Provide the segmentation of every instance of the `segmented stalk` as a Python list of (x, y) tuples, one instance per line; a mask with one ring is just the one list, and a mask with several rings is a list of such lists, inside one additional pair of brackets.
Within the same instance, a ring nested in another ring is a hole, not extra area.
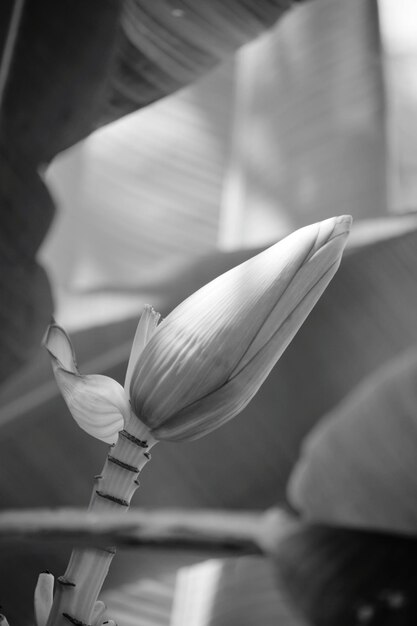
[[(116, 445), (111, 447), (101, 475), (97, 476), (90, 501), (89, 510), (99, 515), (103, 512), (119, 510), (128, 511), (131, 499), (139, 485), (138, 476), (145, 465), (150, 459), (150, 449), (157, 443), (143, 423), (132, 414), (130, 419), (124, 430), (120, 432)], [(79, 626), (90, 625), (94, 606), (108, 572), (112, 560), (116, 551), (112, 546), (104, 548), (77, 548), (73, 550), (66, 572), (57, 581), (53, 605), (46, 626), (68, 626), (72, 624)]]

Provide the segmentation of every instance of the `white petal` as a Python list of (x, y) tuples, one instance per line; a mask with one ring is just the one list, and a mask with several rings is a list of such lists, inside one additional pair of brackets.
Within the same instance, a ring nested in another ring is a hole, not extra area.
[(62, 395), (72, 415), (79, 426), (89, 434), (107, 443), (111, 444), (117, 442), (118, 432), (123, 429), (125, 421), (129, 414), (130, 409), (122, 386), (110, 377), (99, 375), (83, 376), (69, 372), (58, 367), (55, 371), (55, 376)]
[(129, 360), (127, 368), (124, 387), (126, 391), (129, 391), (130, 382), (134, 368), (145, 346), (155, 331), (161, 316), (150, 305), (146, 304), (139, 321), (133, 342)]
[(55, 366), (58, 366), (70, 372), (78, 373), (74, 350), (70, 340), (63, 328), (54, 323), (52, 323), (48, 328), (44, 337), (43, 344), (55, 361)]
[(34, 595), (34, 605), (36, 625), (39, 626), (46, 626), (52, 606), (53, 600), (54, 577), (52, 574), (44, 572), (39, 575)]
[(63, 328), (54, 323), (48, 329), (45, 336), (44, 344), (50, 355), (54, 373), (60, 391), (72, 415), (80, 427), (91, 435), (107, 443), (116, 443), (118, 435), (130, 413), (130, 408), (121, 385), (109, 377), (98, 375), (83, 376), (79, 374), (71, 341)]

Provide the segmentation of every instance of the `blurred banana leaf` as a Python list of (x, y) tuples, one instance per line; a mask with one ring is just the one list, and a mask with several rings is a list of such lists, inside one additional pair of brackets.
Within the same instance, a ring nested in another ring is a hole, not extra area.
[[(383, 216), (386, 212), (383, 94), (380, 72), (376, 64), (378, 32), (374, 3), (317, 0), (295, 8), (264, 35), (242, 49), (205, 78), (135, 114), (106, 127), (54, 160), (47, 173), (47, 181), (60, 207), (60, 214), (40, 254), (57, 293), (56, 315), (62, 324), (76, 328), (111, 321), (111, 304), (118, 298), (118, 316), (134, 311), (134, 291), (139, 284), (160, 278), (166, 267), (222, 245), (233, 248), (258, 246), (282, 237), (291, 230), (337, 213), (353, 214), (354, 220)], [(108, 289), (104, 304), (82, 308), (81, 291)], [(130, 284), (130, 299), (120, 292)]]
[(105, 97), (104, 116), (106, 120), (131, 112), (193, 81), (237, 49), (271, 26), (293, 4), (293, 0), (263, 0), (253, 1), (231, 0), (225, 3), (220, 0), (183, 0), (176, 2), (165, 0), (155, 0), (151, 3), (141, 0), (124, 0), (119, 27), (115, 43), (114, 64), (109, 79), (109, 87)]
[[(272, 560), (278, 580), (282, 581), (293, 602), (306, 618), (308, 624), (348, 626), (361, 623), (390, 624), (411, 624), (416, 622), (416, 607), (414, 602), (417, 579), (416, 557), (417, 545), (415, 537), (325, 525), (300, 523), (278, 543), (276, 553)], [(392, 591), (401, 602), (387, 604)], [(374, 611), (361, 610), (364, 606)], [(371, 613), (371, 622), (367, 619)]]
[(225, 179), (225, 196), (231, 208), (225, 219), (222, 241), (229, 245), (256, 245), (288, 229), (331, 216), (336, 212), (352, 214), (354, 220), (380, 216), (393, 209), (385, 189), (392, 173), (387, 166), (385, 103), (389, 87), (381, 70), (378, 12), (378, 2), (316, 0), (304, 4), (283, 19), (271, 33), (244, 47), (236, 57), (238, 94), (229, 168), (230, 176)]
[(132, 509), (127, 514), (117, 512), (98, 515), (85, 509), (72, 508), (50, 509), (33, 508), (35, 509), (11, 510), (0, 513), (0, 541), (2, 545), (17, 542), (35, 543), (40, 542), (69, 543), (73, 545), (113, 545), (117, 547), (137, 547), (183, 549), (221, 551), (239, 554), (247, 554), (272, 553), (279, 538), (295, 523), (282, 509), (271, 509), (265, 512), (242, 511), (236, 512), (217, 510), (201, 510), (189, 511), (177, 509)]
[(306, 622), (299, 615), (295, 606), (290, 603), (283, 587), (275, 576), (271, 562), (259, 556), (249, 556), (240, 558), (214, 559), (180, 569), (177, 574), (170, 626), (180, 626), (185, 623), (197, 626), (251, 626), (258, 623), (264, 626), (306, 626)]
[(108, 608), (109, 615), (122, 626), (135, 626), (139, 623), (149, 626), (177, 626), (185, 624), (196, 626), (252, 626), (257, 623), (267, 626), (305, 626), (305, 622), (289, 602), (282, 585), (278, 582), (270, 562), (264, 558), (257, 556), (234, 558), (222, 558), (218, 556), (207, 561), (202, 554), (199, 560), (193, 563), (185, 563), (175, 571), (155, 579), (141, 578), (103, 593), (102, 598)]
[(34, 258), (52, 220), (54, 206), (37, 173), (57, 154), (87, 136), (93, 129), (152, 102), (193, 81), (239, 47), (273, 24), (291, 4), (288, 0), (269, 2), (244, 2), (237, 0), (226, 5), (219, 1), (181, 2), (178, 6), (166, 0), (149, 3), (143, 1), (93, 0), (89, 2), (66, 0), (58, 4), (50, 0), (40, 3), (35, 0), (7, 0), (0, 5), (0, 47), (2, 56), (0, 72), (0, 266), (2, 271), (1, 294), (2, 307), (0, 380), (4, 380), (28, 359), (41, 338), (52, 312), (52, 300), (46, 277)]
[[(168, 0), (156, 0), (151, 3), (141, 0), (93, 0), (87, 3), (77, 0), (64, 0), (58, 4), (50, 0), (40, 3), (35, 0), (26, 0), (17, 35), (13, 59), (4, 97), (2, 116), (2, 139), (14, 152), (33, 155), (39, 164), (47, 162), (60, 151), (82, 139), (95, 127), (146, 105), (193, 81), (237, 49), (273, 24), (291, 5), (290, 0), (250, 1), (234, 0), (225, 4), (219, 0), (173, 3)], [(3, 40), (10, 24), (10, 3), (2, 3), (0, 18)]]
[(417, 344), (411, 348), (392, 359), (363, 380), (352, 392), (319, 423), (304, 443), (301, 457), (293, 471), (289, 485), (289, 495), (292, 502), (307, 521), (397, 533), (405, 533), (415, 537), (417, 529), (417, 508), (415, 495), (417, 490)]
[[(177, 573), (174, 586), (171, 577), (151, 581), (139, 579), (102, 595), (113, 617), (126, 626), (134, 626), (136, 616), (149, 615), (151, 623), (179, 626), (185, 623), (197, 626), (251, 626), (257, 623), (264, 625), (297, 626), (319, 624), (349, 626), (358, 622), (359, 607), (368, 606), (368, 599), (376, 597), (376, 623), (380, 624), (392, 615), (383, 602), (387, 595), (401, 600), (396, 606), (407, 609), (401, 612), (394, 611), (393, 620), (402, 619), (404, 624), (415, 622), (415, 567), (416, 541), (407, 537), (314, 525), (296, 524), (279, 539), (275, 556), (270, 560), (257, 555), (234, 558), (216, 558), (182, 566)], [(163, 621), (163, 616), (156, 608), (159, 603), (170, 612), (170, 621)]]
[(137, 626), (141, 624), (148, 626), (171, 626), (171, 618), (175, 589), (175, 572), (160, 579), (143, 579), (120, 586), (117, 590), (107, 592), (101, 595), (112, 616), (120, 626)]
[(19, 368), (38, 350), (39, 341), (52, 314), (53, 303), (50, 285), (45, 270), (36, 262), (36, 253), (52, 218), (54, 210), (50, 196), (44, 185), (30, 164), (22, 159), (10, 163), (0, 148), (0, 347), (0, 382)]

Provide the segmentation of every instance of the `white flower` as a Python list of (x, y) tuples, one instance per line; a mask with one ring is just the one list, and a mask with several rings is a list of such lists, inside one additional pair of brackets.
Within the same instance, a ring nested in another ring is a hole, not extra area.
[(302, 228), (256, 256), (217, 278), (196, 292), (182, 303), (157, 327), (158, 317), (149, 306), (141, 318), (131, 353), (124, 390), (112, 379), (101, 376), (80, 376), (69, 341), (63, 330), (55, 325), (51, 326), (45, 344), (53, 357), (55, 376), (73, 416), (85, 430), (107, 441), (114, 441), (130, 411), (128, 396), (133, 411), (148, 427), (155, 438), (169, 440), (189, 440), (203, 436), (239, 413), (253, 397), (316, 303), (338, 268), (351, 223), (350, 216), (341, 216)]

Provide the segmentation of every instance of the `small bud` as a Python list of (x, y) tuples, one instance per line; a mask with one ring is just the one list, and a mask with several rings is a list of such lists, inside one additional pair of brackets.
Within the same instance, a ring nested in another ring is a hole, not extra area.
[(91, 620), (91, 626), (102, 626), (103, 623), (108, 623), (106, 614), (107, 608), (105, 604), (99, 600), (95, 602), (95, 603)]
[(39, 575), (37, 584), (35, 589), (34, 600), (34, 605), (36, 625), (39, 626), (46, 626), (52, 606), (53, 600), (54, 576), (48, 572), (44, 572)]

